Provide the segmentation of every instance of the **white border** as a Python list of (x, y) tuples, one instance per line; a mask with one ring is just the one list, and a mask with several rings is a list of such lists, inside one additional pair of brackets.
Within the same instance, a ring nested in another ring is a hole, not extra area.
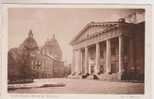
[[(111, 98), (118, 99), (150, 99), (151, 91), (151, 37), (152, 33), (151, 28), (151, 6), (149, 5), (128, 5), (124, 4), (118, 5), (93, 5), (83, 5), (85, 4), (79, 5), (70, 5), (72, 4), (66, 5), (35, 5), (17, 4), (3, 4), (2, 12), (3, 10), (2, 17), (2, 26), (3, 24), (2, 32), (2, 71), (2, 87), (3, 85), (2, 92), (2, 99), (27, 99), (25, 98), (34, 99), (39, 99), (46, 98), (44, 99), (59, 98), (64, 98), (68, 99), (73, 98), (87, 98), (91, 99), (95, 98), (102, 99), (102, 98), (106, 99), (113, 99)], [(120, 94), (118, 95), (102, 94), (21, 94), (14, 94), (12, 95), (7, 93), (7, 58), (8, 40), (8, 8), (145, 8), (146, 12), (145, 15), (145, 23), (146, 28), (145, 35), (145, 94), (143, 95), (126, 95), (122, 94), (121, 96)]]
[(5, 3), (10, 4), (40, 4), (44, 3), (44, 4), (59, 3), (94, 3), (92, 4), (97, 3), (120, 3), (135, 4), (143, 4), (147, 3), (145, 4), (150, 3), (153, 1), (151, 0), (3, 0), (0, 2), (7, 4)]
[[(1, 36), (2, 32), (2, 14), (0, 14), (0, 65), (2, 65), (2, 56), (1, 57), (2, 53), (2, 34)], [(2, 78), (2, 73), (0, 73), (0, 96), (1, 98), (2, 85), (1, 86)], [(2, 13), (2, 8), (0, 4), (0, 13)], [(0, 71), (2, 71), (2, 66), (0, 67)]]

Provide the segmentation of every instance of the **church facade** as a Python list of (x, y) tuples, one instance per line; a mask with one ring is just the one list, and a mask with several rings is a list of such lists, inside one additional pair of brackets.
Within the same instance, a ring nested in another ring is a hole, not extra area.
[[(144, 36), (145, 32), (144, 27), (145, 29), (145, 23), (144, 18), (140, 18), (138, 22), (132, 23), (134, 22), (126, 22), (127, 18), (120, 18), (118, 21), (114, 22), (91, 22), (87, 24), (71, 42), (71, 44), (73, 47), (73, 53), (72, 66), (71, 68), (72, 74), (68, 77), (73, 78), (83, 78), (94, 79), (94, 78), (106, 80), (144, 80)], [(139, 14), (145, 15), (144, 14), (144, 10), (142, 13), (142, 10)], [(136, 12), (135, 13), (136, 16), (138, 13)]]

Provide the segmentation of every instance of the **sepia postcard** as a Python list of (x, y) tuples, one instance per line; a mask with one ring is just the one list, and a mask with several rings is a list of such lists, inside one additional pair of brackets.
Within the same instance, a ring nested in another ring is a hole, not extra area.
[(3, 97), (8, 97), (12, 99), (23, 98), (32, 98), (30, 99), (39, 98), (69, 98), (76, 97), (103, 98), (114, 99), (112, 98), (121, 99), (146, 99), (150, 98), (151, 84), (150, 45), (151, 39), (151, 7), (147, 5), (76, 5), (11, 5), (4, 5), (3, 12), (3, 22), (4, 26), (3, 35), (4, 35), (3, 42), (3, 69), (5, 77), (3, 85), (7, 87), (1, 91), (4, 93)]

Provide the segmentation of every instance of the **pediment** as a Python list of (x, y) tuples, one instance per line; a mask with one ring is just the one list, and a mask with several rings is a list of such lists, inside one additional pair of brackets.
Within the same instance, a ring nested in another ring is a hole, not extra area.
[(104, 31), (108, 30), (114, 26), (118, 24), (114, 24), (108, 23), (110, 24), (104, 23), (106, 24), (97, 24), (89, 25), (89, 24), (85, 26), (75, 38), (76, 39), (72, 40), (71, 44), (73, 45), (74, 44), (81, 41), (85, 40), (90, 37), (92, 37), (99, 33), (106, 32)]

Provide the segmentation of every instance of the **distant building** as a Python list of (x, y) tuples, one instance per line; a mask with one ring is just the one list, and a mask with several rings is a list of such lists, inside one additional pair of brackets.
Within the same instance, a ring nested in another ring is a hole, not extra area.
[[(13, 48), (9, 50), (8, 55), (8, 72), (10, 80), (13, 74), (14, 76), (12, 77), (17, 78), (22, 78), (24, 75), (23, 70), (25, 66), (30, 68), (25, 70), (29, 70), (25, 72), (31, 72), (31, 76), (34, 78), (45, 78), (60, 77), (64, 77), (64, 63), (62, 60), (62, 52), (57, 40), (56, 39), (54, 35), (50, 40), (46, 41), (43, 47), (38, 47), (36, 40), (34, 39), (32, 31), (30, 30), (28, 36), (21, 45), (17, 48)], [(23, 76), (20, 75), (22, 75), (23, 73)], [(27, 62), (24, 62), (25, 61)], [(25, 65), (26, 64), (28, 65)]]
[(56, 39), (54, 35), (52, 36), (54, 37), (49, 40), (45, 42), (44, 46), (39, 49), (36, 55), (35, 54), (31, 62), (33, 72), (33, 76), (36, 78), (44, 78), (59, 77), (63, 77), (64, 75), (64, 62), (60, 60), (62, 60), (62, 52), (57, 40)]
[[(139, 12), (134, 12), (127, 17), (125, 18), (120, 18), (119, 21), (113, 22), (91, 22), (87, 24), (71, 42), (71, 44), (73, 47), (73, 60), (71, 69), (72, 75), (68, 76), (74, 78), (72, 77), (89, 78), (93, 76), (91, 75), (96, 75), (98, 79), (111, 80), (117, 80), (121, 79), (134, 80), (143, 80), (144, 78), (144, 43), (145, 27), (144, 14), (144, 10), (139, 10)], [(138, 15), (141, 15), (140, 18), (137, 19)]]

